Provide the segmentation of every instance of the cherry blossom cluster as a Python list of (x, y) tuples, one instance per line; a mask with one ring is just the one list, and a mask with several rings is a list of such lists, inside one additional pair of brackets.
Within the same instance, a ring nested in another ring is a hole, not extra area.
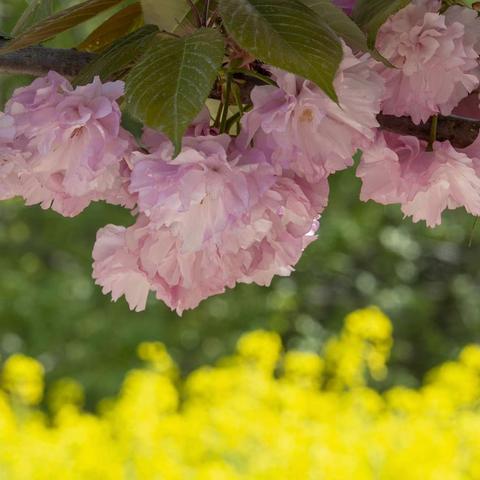
[(129, 170), (126, 162), (134, 145), (130, 134), (120, 128), (121, 113), (116, 100), (123, 95), (123, 82), (114, 82), (103, 84), (97, 79), (89, 85), (73, 88), (66, 79), (54, 72), (50, 72), (46, 77), (37, 79), (28, 87), (17, 90), (6, 106), (5, 111), (0, 117), (0, 200), (17, 196), (23, 197), (27, 205), (41, 204), (42, 208), (50, 208), (67, 217), (78, 215), (93, 201), (102, 200), (132, 208), (135, 203), (128, 190)]
[[(395, 68), (377, 61), (367, 54), (355, 54), (343, 44), (344, 56), (334, 82), (338, 103), (331, 100), (316, 84), (274, 67), (267, 67), (276, 85), (257, 86), (251, 93), (252, 108), (242, 118), (240, 135), (232, 136), (214, 129), (206, 107), (185, 135), (181, 152), (175, 156), (172, 143), (162, 134), (146, 128), (140, 142), (122, 128), (118, 101), (123, 95), (123, 81), (102, 83), (97, 77), (91, 84), (74, 88), (67, 80), (54, 72), (15, 92), (0, 117), (0, 200), (21, 196), (27, 205), (39, 204), (66, 216), (76, 216), (92, 202), (100, 200), (130, 208), (136, 220), (130, 227), (108, 225), (99, 231), (93, 253), (93, 278), (115, 300), (124, 295), (131, 309), (144, 310), (150, 291), (179, 313), (197, 306), (202, 300), (241, 283), (269, 285), (275, 275), (290, 275), (306, 247), (316, 238), (320, 216), (328, 202), (328, 176), (354, 165), (353, 156), (359, 150), (363, 153), (356, 173), (362, 182), (361, 199), (386, 204), (400, 204), (404, 214), (432, 226), (440, 224), (443, 210), (463, 207), (473, 215), (480, 215), (480, 138), (464, 150), (456, 149), (448, 142), (425, 142), (414, 137), (382, 132), (376, 119), (379, 113), (411, 117), (414, 123), (426, 122), (431, 116), (457, 114), (480, 119), (480, 100), (477, 89), (480, 83), (480, 19), (473, 10), (454, 6), (441, 13), (439, 0), (416, 0), (390, 18), (379, 31), (376, 48)], [(338, 2), (350, 14), (354, 1)]]
[[(386, 93), (382, 105), (382, 112), (395, 115), (408, 115), (417, 124), (439, 114), (447, 115), (452, 113), (480, 119), (480, 100), (477, 89), (480, 83), (480, 19), (474, 10), (452, 5), (444, 14), (439, 14), (440, 2), (436, 0), (417, 0), (389, 19), (380, 31), (377, 40), (377, 47), (381, 54), (394, 65), (395, 69), (376, 62), (374, 68), (385, 79)], [(480, 215), (480, 137), (466, 149), (456, 149), (448, 142), (434, 142), (431, 146), (415, 137), (379, 132), (374, 143), (369, 149), (365, 149), (357, 173), (362, 180), (361, 199), (365, 201), (370, 199), (383, 204), (400, 204), (404, 214), (412, 217), (414, 221), (424, 220), (429, 227), (441, 224), (441, 213), (446, 209), (453, 209), (463, 206), (472, 215)]]

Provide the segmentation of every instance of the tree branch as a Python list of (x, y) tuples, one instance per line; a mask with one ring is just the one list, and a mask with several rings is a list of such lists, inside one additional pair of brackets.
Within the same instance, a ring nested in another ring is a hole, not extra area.
[[(451, 116), (446, 117), (438, 116), (437, 141), (450, 141), (454, 147), (460, 148), (464, 148), (472, 144), (476, 139), (480, 132), (480, 120), (469, 119), (461, 117)], [(426, 141), (430, 141), (430, 137), (432, 118), (426, 124), (415, 125), (409, 117), (397, 117), (390, 115), (379, 114), (377, 118), (382, 129), (388, 131), (404, 135), (410, 135)]]
[[(86, 52), (82, 52), (72, 49), (59, 49), (47, 48), (40, 46), (34, 46), (19, 50), (11, 53), (0, 55), (0, 73), (17, 74), (24, 74), (36, 76), (45, 75), (49, 70), (54, 70), (66, 77), (75, 77), (80, 71), (80, 70), (94, 59), (96, 55)], [(0, 48), (8, 41), (4, 38), (0, 37)]]
[[(95, 54), (69, 49), (56, 49), (34, 46), (0, 56), (0, 73), (27, 74), (35, 76), (45, 75), (50, 70), (54, 70), (67, 77), (74, 77), (91, 61), (96, 58)], [(448, 140), (457, 148), (464, 148), (473, 143), (480, 133), (480, 120), (476, 120), (453, 116), (445, 117), (440, 116), (438, 121), (437, 138), (440, 142)], [(397, 117), (389, 115), (380, 114), (377, 118), (383, 130), (406, 135), (410, 135), (428, 141), (430, 136), (431, 126), (431, 121), (420, 125), (415, 125), (409, 117)], [(247, 102), (251, 91), (260, 82), (240, 74), (234, 77), (241, 82), (242, 98)], [(211, 91), (211, 98), (221, 98), (221, 90), (218, 85)], [(0, 48), (7, 40), (0, 36)]]

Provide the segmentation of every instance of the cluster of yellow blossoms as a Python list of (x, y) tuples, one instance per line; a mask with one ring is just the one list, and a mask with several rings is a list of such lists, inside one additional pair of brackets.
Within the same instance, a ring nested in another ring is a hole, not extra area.
[(45, 402), (50, 410), (49, 415), (39, 407), (43, 393), (43, 368), (36, 360), (20, 355), (12, 355), (3, 365), (0, 399), (0, 479), (24, 480), (79, 479), (251, 480), (319, 480), (408, 479), (429, 480), (480, 479), (480, 346), (469, 345), (462, 351), (457, 361), (446, 363), (432, 371), (420, 389), (396, 387), (381, 394), (367, 386), (369, 375), (378, 380), (386, 375), (386, 364), (392, 343), (391, 322), (375, 307), (349, 314), (341, 334), (328, 342), (323, 355), (294, 351), (282, 353), (281, 341), (275, 333), (256, 331), (242, 337), (233, 356), (221, 360), (216, 366), (201, 368), (182, 380), (162, 343), (144, 343), (139, 346), (138, 352), (146, 367), (128, 372), (119, 397), (102, 401), (96, 415), (82, 411), (83, 391), (73, 380), (62, 380), (50, 389)]

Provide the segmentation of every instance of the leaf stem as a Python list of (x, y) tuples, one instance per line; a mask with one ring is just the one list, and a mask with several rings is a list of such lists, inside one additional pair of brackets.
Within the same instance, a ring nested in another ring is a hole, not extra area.
[(226, 78), (226, 84), (225, 95), (222, 101), (223, 105), (223, 109), (221, 121), (220, 126), (220, 132), (224, 134), (227, 124), (228, 115), (229, 109), (230, 99), (232, 87), (232, 77), (230, 73), (227, 73)]
[(234, 124), (239, 124), (241, 117), (241, 116), (240, 112), (238, 112), (236, 113), (230, 117), (226, 123), (226, 126), (225, 133), (229, 133)]
[(437, 139), (438, 119), (438, 115), (436, 115), (432, 117), (432, 121), (430, 133), (430, 139), (427, 148), (428, 153), (433, 151), (433, 146), (435, 142)]
[(191, 10), (194, 14), (196, 19), (197, 27), (200, 28), (204, 25), (203, 24), (202, 18), (198, 9), (193, 0), (186, 0), (191, 9)]
[(232, 93), (234, 97), (238, 107), (240, 115), (243, 115), (244, 111), (244, 106), (241, 98), (241, 94), (240, 89), (237, 83), (233, 82), (232, 85)]
[(221, 102), (219, 102), (219, 104), (215, 118), (214, 122), (214, 126), (215, 128), (219, 128), (220, 124), (220, 122), (223, 110), (223, 103)]
[(263, 75), (255, 71), (241, 68), (239, 69), (229, 69), (230, 74), (242, 74), (248, 77), (254, 78), (260, 80), (266, 84), (274, 86), (277, 86), (276, 82), (269, 77), (265, 75)]

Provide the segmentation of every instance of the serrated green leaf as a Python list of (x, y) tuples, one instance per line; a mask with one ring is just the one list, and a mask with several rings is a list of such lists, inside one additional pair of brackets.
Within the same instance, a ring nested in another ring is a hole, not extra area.
[(146, 51), (153, 40), (158, 33), (158, 27), (151, 25), (147, 25), (115, 42), (111, 47), (101, 54), (92, 62), (85, 67), (73, 81), (75, 85), (90, 83), (97, 74), (103, 81), (111, 80), (117, 78), (117, 74), (123, 72), (141, 58), (142, 54)]
[(139, 63), (131, 70), (126, 80), (126, 95), (128, 112), (152, 128), (163, 131), (172, 141), (178, 154), (183, 136), (188, 126), (201, 110), (211, 90), (224, 56), (224, 40), (217, 31), (210, 29), (200, 29), (192, 35), (178, 38), (157, 38)]
[(328, 26), (334, 30), (339, 36), (343, 38), (348, 45), (354, 50), (363, 51), (363, 52), (368, 51), (367, 39), (365, 35), (355, 22), (340, 8), (333, 4), (331, 0), (301, 0), (304, 4), (316, 12)]
[(86, 1), (54, 14), (34, 25), (28, 28), (18, 36), (12, 40), (4, 47), (0, 49), (0, 54), (7, 53), (46, 41), (60, 33), (67, 30), (92, 18), (101, 12), (118, 4), (123, 0), (88, 0)]
[(368, 43), (369, 47), (373, 49), (375, 46), (376, 36), (379, 29), (386, 21), (389, 17), (408, 5), (412, 0), (358, 0), (353, 11), (353, 17), (356, 22), (367, 34)]
[(54, 0), (31, 0), (28, 6), (24, 11), (12, 30), (12, 36), (17, 36), (25, 30), (31, 25), (36, 23), (52, 15), (54, 10)]
[(121, 10), (108, 19), (93, 31), (77, 48), (81, 50), (92, 52), (97, 52), (104, 49), (115, 41), (124, 36), (129, 34), (143, 26), (143, 17), (142, 8), (139, 2), (135, 2)]
[(338, 101), (333, 85), (333, 81), (343, 55), (342, 49), (338, 38), (332, 29), (322, 20), (318, 14), (297, 0), (219, 0), (220, 14), (229, 33), (240, 46), (264, 62), (291, 72), (315, 82), (331, 99)]

